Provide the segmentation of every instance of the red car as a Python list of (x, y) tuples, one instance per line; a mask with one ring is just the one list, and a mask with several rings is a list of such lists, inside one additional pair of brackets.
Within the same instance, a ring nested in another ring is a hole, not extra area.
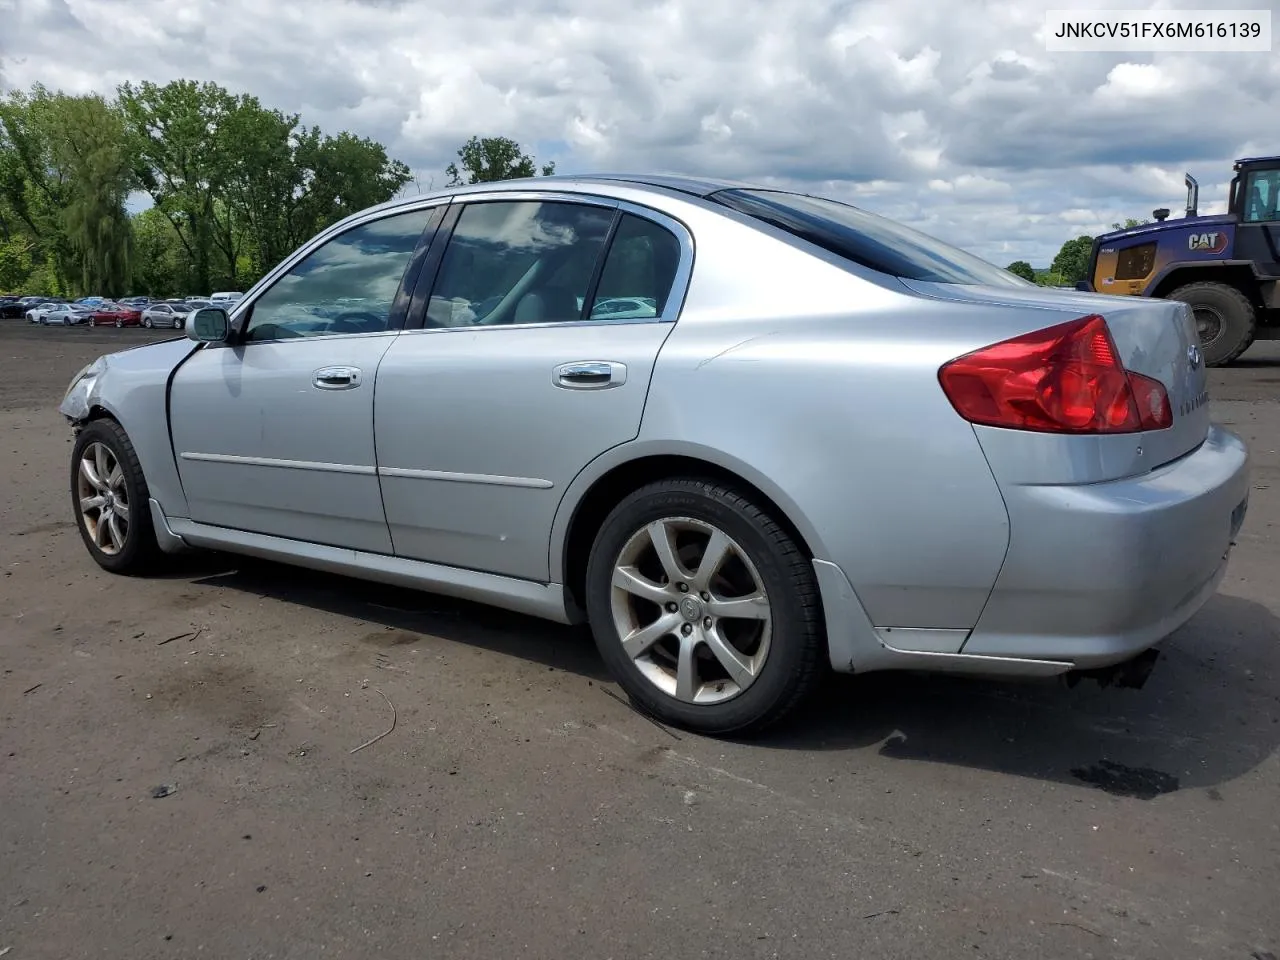
[(115, 303), (104, 303), (94, 308), (89, 320), (89, 325), (93, 326), (114, 324), (115, 327), (141, 326), (141, 311), (131, 307)]

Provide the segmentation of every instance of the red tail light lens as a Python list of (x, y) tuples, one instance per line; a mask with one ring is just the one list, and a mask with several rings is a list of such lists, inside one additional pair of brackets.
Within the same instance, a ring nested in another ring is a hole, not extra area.
[(982, 348), (945, 364), (938, 373), (942, 388), (959, 414), (972, 423), (1029, 431), (1080, 434), (1125, 433), (1168, 428), (1174, 420), (1165, 387), (1158, 381), (1124, 369), (1103, 316), (1091, 315)]

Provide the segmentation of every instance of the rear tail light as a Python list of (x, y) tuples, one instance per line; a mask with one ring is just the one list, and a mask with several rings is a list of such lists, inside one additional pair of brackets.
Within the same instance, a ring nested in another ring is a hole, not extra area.
[(1039, 432), (1079, 434), (1127, 433), (1168, 428), (1174, 420), (1166, 388), (1158, 381), (1124, 369), (1103, 316), (1091, 315), (985, 347), (946, 363), (939, 371), (940, 384), (956, 411), (971, 423)]

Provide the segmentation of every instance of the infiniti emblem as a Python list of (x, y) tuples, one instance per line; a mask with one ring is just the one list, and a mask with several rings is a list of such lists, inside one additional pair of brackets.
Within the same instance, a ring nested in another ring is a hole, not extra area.
[(1189, 366), (1193, 371), (1199, 369), (1202, 363), (1202, 354), (1197, 344), (1191, 344), (1187, 350), (1187, 358)]
[(695, 597), (687, 596), (682, 601), (680, 607), (680, 612), (685, 619), (691, 622), (699, 618), (701, 614), (701, 605)]

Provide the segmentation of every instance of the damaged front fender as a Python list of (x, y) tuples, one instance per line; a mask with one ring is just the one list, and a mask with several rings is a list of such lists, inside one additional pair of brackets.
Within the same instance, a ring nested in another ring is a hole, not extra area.
[(96, 398), (96, 390), (100, 376), (105, 371), (106, 361), (104, 357), (100, 357), (77, 372), (70, 382), (58, 407), (60, 413), (74, 424), (80, 424), (88, 419)]

